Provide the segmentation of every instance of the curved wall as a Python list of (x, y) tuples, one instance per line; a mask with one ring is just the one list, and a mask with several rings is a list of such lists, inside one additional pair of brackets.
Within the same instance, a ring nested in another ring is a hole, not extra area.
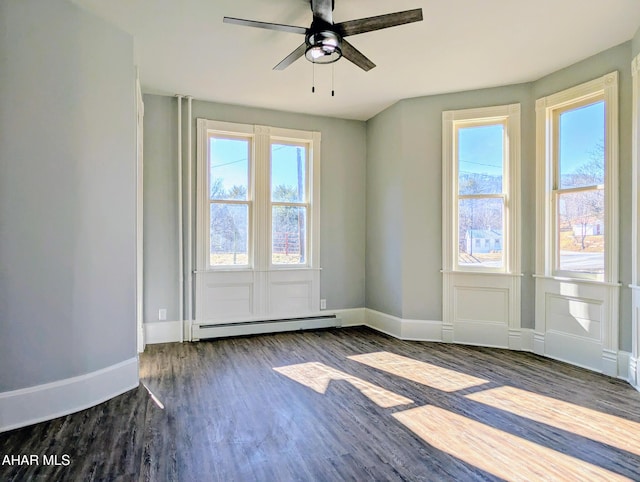
[(137, 385), (135, 314), (135, 126), (133, 38), (63, 0), (0, 0), (0, 368), (0, 431), (84, 408)]

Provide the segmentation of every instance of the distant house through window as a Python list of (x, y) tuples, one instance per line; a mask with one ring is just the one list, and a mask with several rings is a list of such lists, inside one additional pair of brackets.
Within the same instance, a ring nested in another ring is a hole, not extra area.
[(450, 225), (445, 227), (447, 236), (446, 244), (451, 244), (451, 266), (453, 270), (470, 270), (509, 271), (508, 264), (515, 253), (509, 253), (510, 242), (515, 241), (516, 207), (513, 203), (513, 191), (518, 188), (513, 182), (515, 156), (514, 149), (519, 148), (519, 105), (514, 105), (443, 112), (443, 133), (446, 152), (443, 158), (444, 182), (450, 194), (443, 201), (443, 214)]
[(515, 334), (520, 327), (520, 285), (522, 276), (520, 263), (520, 103), (443, 112), (442, 181), (443, 310), (442, 339), (446, 341), (508, 347), (517, 347), (519, 342)]

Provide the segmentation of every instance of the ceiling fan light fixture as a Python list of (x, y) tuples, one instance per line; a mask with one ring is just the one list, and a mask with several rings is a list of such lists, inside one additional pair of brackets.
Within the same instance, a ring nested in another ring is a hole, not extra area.
[(330, 31), (323, 31), (308, 35), (306, 42), (308, 46), (305, 52), (305, 56), (310, 62), (325, 64), (332, 63), (338, 60), (342, 57), (342, 52), (340, 48), (341, 38), (337, 33)]

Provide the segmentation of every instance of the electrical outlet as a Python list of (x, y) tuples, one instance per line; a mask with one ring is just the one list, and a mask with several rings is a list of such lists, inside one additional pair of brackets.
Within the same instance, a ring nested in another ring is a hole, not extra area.
[(167, 318), (167, 309), (165, 308), (161, 308), (163, 309), (159, 309), (158, 314), (158, 319), (161, 321), (165, 321)]
[(326, 299), (321, 299), (320, 302), (320, 308), (321, 310), (325, 310), (326, 308)]

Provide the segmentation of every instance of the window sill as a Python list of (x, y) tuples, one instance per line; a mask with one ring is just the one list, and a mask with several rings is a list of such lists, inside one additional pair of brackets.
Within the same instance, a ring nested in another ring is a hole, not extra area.
[(569, 277), (553, 276), (542, 275), (536, 274), (531, 275), (536, 278), (551, 280), (562, 282), (580, 283), (596, 285), (601, 286), (620, 287), (623, 285), (620, 283), (614, 283), (592, 279), (578, 278)]
[(513, 273), (497, 271), (461, 270), (440, 270), (441, 273), (446, 274), (454, 274), (477, 275), (501, 276), (512, 277), (522, 277), (525, 275), (522, 273)]

